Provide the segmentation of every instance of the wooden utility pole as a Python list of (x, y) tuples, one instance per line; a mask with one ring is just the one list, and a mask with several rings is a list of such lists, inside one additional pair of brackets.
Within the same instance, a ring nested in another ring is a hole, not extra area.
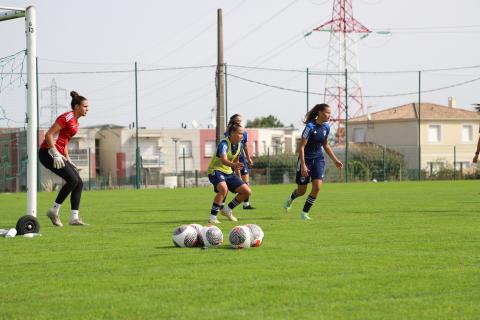
[(216, 124), (216, 137), (217, 145), (222, 138), (223, 138), (225, 130), (225, 104), (224, 93), (225, 73), (224, 69), (223, 48), (223, 28), (222, 13), (222, 9), (217, 9), (217, 59), (216, 82), (216, 95), (217, 101)]

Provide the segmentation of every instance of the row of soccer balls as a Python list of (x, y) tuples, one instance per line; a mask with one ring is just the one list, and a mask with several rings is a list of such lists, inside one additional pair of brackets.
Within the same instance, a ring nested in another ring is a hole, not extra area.
[[(191, 224), (189, 225), (181, 225), (175, 229), (172, 235), (172, 239), (175, 246), (180, 247), (215, 247), (220, 246), (223, 242), (223, 232), (216, 226), (212, 225), (202, 226), (198, 224)], [(256, 224), (248, 224), (244, 226), (237, 226), (230, 230), (229, 235), (229, 241), (232, 248), (243, 248), (256, 247), (260, 246), (264, 237), (264, 231)]]

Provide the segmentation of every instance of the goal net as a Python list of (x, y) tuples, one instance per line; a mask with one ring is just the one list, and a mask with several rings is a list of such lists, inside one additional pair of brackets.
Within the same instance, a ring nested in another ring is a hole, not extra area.
[[(25, 33), (26, 47), (24, 41), (23, 50), (12, 49), (13, 53), (4, 54), (7, 46), (0, 48), (0, 164), (5, 172), (9, 165), (11, 170), (12, 165), (10, 158), (14, 151), (21, 155), (21, 148), (26, 148), (25, 157), (17, 157), (17, 167), (14, 172), (16, 176), (26, 178), (25, 188), (27, 192), (27, 214), (36, 216), (37, 171), (37, 149), (38, 145), (37, 136), (37, 113), (38, 109), (37, 102), (36, 59), (36, 11), (34, 7), (20, 8), (4, 7), (0, 5), (0, 30), (4, 28), (11, 28), (18, 29), (18, 33), (13, 30), (8, 30), (9, 34), (14, 35), (10, 38), (20, 39), (22, 33), (17, 23), (21, 18), (25, 19)], [(26, 109), (22, 120), (18, 116), (20, 108), (11, 108), (10, 105), (18, 104), (18, 91), (23, 91), (23, 99), (26, 103)], [(4, 185), (9, 175), (4, 173)], [(26, 129), (26, 135), (21, 133), (22, 127)], [(9, 143), (4, 143), (8, 139)]]

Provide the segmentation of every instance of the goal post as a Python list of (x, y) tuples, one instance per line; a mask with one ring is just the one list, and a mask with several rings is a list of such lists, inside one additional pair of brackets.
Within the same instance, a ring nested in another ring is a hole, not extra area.
[(16, 8), (0, 6), (1, 13), (0, 14), (0, 21), (2, 21), (25, 17), (26, 53), (26, 65), (27, 81), (26, 85), (27, 93), (27, 173), (27, 214), (36, 217), (37, 211), (37, 150), (38, 146), (37, 135), (37, 112), (38, 108), (36, 96), (37, 92), (36, 57), (37, 59), (36, 36), (36, 10), (34, 6), (30, 6), (26, 8)]

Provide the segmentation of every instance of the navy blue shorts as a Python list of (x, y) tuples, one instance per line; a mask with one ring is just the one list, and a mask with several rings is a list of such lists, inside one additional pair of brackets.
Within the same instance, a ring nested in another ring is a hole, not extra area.
[(323, 180), (324, 178), (324, 174), (325, 162), (323, 159), (313, 158), (305, 159), (305, 163), (308, 169), (309, 169), (309, 173), (307, 177), (302, 177), (301, 172), (301, 164), (300, 160), (297, 160), (296, 173), (296, 183), (299, 185), (306, 185), (312, 180), (318, 179)]
[(234, 173), (230, 174), (226, 174), (220, 171), (216, 170), (214, 172), (208, 175), (209, 181), (213, 184), (214, 188), (214, 190), (216, 193), (218, 192), (217, 187), (218, 183), (225, 181), (227, 185), (229, 191), (234, 192), (235, 194), (235, 190), (239, 187), (245, 183), (241, 178)]

